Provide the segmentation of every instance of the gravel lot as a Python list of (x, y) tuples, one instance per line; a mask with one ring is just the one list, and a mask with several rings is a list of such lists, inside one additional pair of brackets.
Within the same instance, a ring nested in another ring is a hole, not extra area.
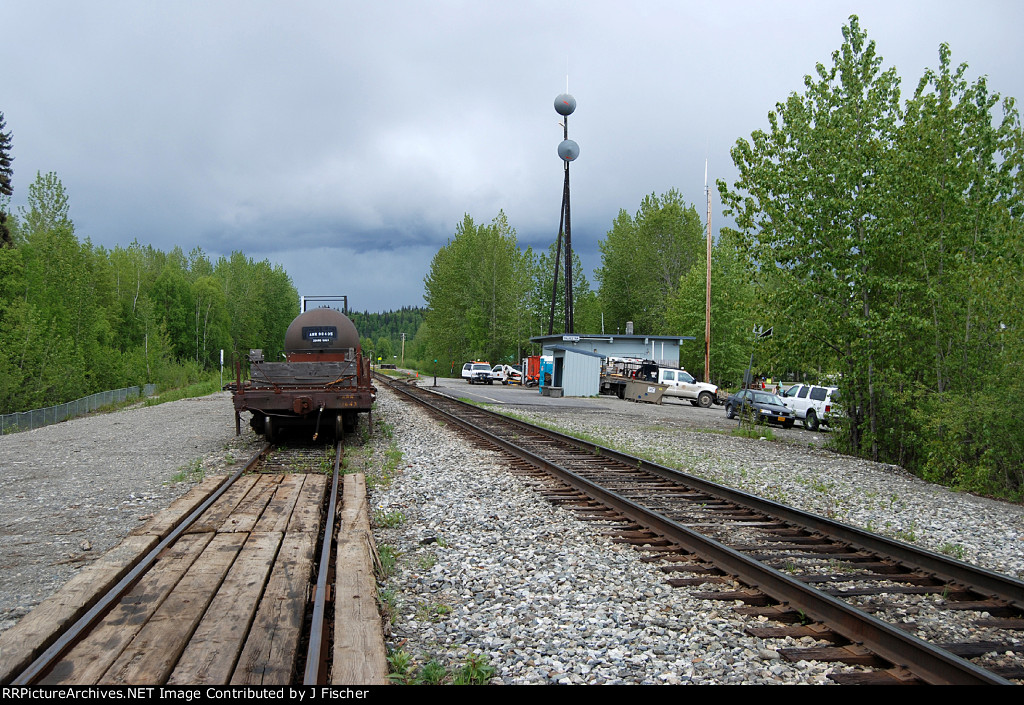
[[(389, 487), (374, 489), (370, 499), (379, 517), (401, 515), (395, 527), (377, 529), (379, 543), (399, 553), (396, 572), (384, 585), (397, 607), (390, 642), (421, 664), (433, 658), (454, 669), (471, 653), (485, 653), (496, 670), (495, 683), (824, 683), (831, 664), (786, 663), (778, 658), (779, 643), (751, 638), (742, 632), (745, 621), (724, 604), (698, 601), (664, 585), (662, 574), (639, 560), (638, 552), (591, 533), (592, 526), (545, 502), (505, 469), (498, 455), (481, 450), (381, 390), (375, 420), (386, 421), (392, 432), (373, 435), (374, 463), (389, 446), (401, 451), (400, 471)], [(22, 434), (0, 437), (0, 472), (6, 487), (0, 502), (0, 631), (7, 628), (77, 571), (191, 486), (185, 471), (198, 467), (211, 474), (250, 457), (255, 439), (244, 425), (242, 438), (235, 438), (230, 396), (225, 394), (80, 419)], [(916, 480), (898, 468), (842, 457), (817, 447), (826, 436), (793, 429), (791, 437), (773, 443), (693, 430), (701, 418), (724, 417), (723, 412), (627, 403), (612, 399), (575, 400), (567, 407), (537, 405), (534, 396), (502, 404), (510, 411), (599, 437), (627, 452), (641, 453), (699, 475), (946, 552), (1017, 577), (1024, 577), (1024, 507), (951, 492)]]
[(121, 541), (138, 524), (166, 507), (206, 473), (220, 472), (234, 461), (248, 460), (253, 435), (248, 431), (237, 439), (234, 434), (234, 413), (230, 395), (225, 392), (205, 397), (84, 417), (26, 432), (0, 436), (0, 475), (5, 489), (0, 494), (0, 602), (0, 632), (8, 628), (92, 560)]

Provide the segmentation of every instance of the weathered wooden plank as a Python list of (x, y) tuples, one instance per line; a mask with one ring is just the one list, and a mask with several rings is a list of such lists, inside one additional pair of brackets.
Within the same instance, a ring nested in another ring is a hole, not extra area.
[(283, 536), (280, 532), (261, 534), (250, 534), (242, 550), (238, 556), (167, 681), (171, 685), (227, 684), (243, 646)]
[(206, 611), (216, 589), (235, 560), (246, 538), (245, 534), (223, 533), (215, 535), (207, 547), (163, 603), (101, 679), (100, 683), (127, 684), (145, 684), (164, 683), (185, 647), (190, 636)]
[(299, 499), (288, 526), (288, 532), (303, 533), (318, 533), (321, 521), (323, 499), (329, 479), (326, 475), (306, 475)]
[(249, 491), (231, 514), (217, 530), (222, 531), (243, 532), (247, 533), (252, 531), (273, 496), (283, 477), (282, 475), (273, 475), (265, 474), (257, 476), (256, 484)]
[(66, 629), (93, 607), (101, 597), (128, 573), (136, 559), (152, 550), (160, 540), (157, 536), (128, 536), (97, 560), (84, 568), (64, 585), (59, 591), (39, 604), (34, 610), (0, 636), (0, 682), (8, 683), (55, 641), (61, 631)]
[(171, 503), (169, 507), (141, 526), (132, 531), (131, 535), (155, 535), (164, 538), (221, 486), (229, 479), (229, 475), (219, 475), (208, 478)]
[(257, 476), (242, 476), (215, 501), (192, 526), (187, 529), (187, 533), (204, 533), (217, 531), (238, 505), (256, 482)]
[(292, 474), (283, 477), (276, 489), (273, 496), (253, 529), (255, 533), (276, 532), (285, 533), (306, 476), (301, 474)]
[(332, 683), (340, 685), (383, 684), (387, 682), (387, 663), (379, 612), (377, 607), (374, 568), (376, 552), (372, 534), (369, 530), (369, 518), (364, 476), (360, 474), (345, 475), (341, 526), (337, 541), (335, 607), (335, 626)]
[(295, 683), (294, 669), (306, 609), (317, 535), (313, 533), (285, 534), (272, 573), (241, 655), (231, 679), (231, 685), (285, 685)]
[(129, 593), (105, 616), (89, 636), (69, 651), (40, 682), (46, 684), (73, 684), (88, 685), (98, 683), (103, 675), (149, 620), (163, 605), (183, 576), (192, 566), (210, 542), (212, 534), (186, 536), (164, 551), (157, 565), (139, 580)]

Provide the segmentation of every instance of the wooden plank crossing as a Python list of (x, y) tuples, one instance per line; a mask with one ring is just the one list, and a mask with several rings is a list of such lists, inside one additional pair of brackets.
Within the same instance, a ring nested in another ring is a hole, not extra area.
[(48, 684), (287, 684), (299, 682), (294, 672), (327, 480), (324, 475), (260, 475), (243, 477), (217, 500), (179, 541), (165, 550), (156, 563), (85, 639), (70, 649), (40, 682)]

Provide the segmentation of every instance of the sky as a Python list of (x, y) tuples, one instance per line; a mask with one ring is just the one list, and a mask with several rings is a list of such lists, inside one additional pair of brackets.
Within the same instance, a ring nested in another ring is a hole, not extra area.
[[(212, 260), (236, 250), (285, 268), (301, 295), (347, 295), (353, 310), (380, 311), (423, 305), (423, 282), (435, 253), (447, 243), (466, 214), (482, 225), (504, 211), (521, 245), (545, 250), (557, 236), (564, 169), (555, 151), (563, 135), (553, 100), (568, 89), (578, 104), (569, 121), (569, 137), (579, 144), (580, 156), (570, 167), (573, 245), (593, 285), (592, 269), (601, 265), (599, 245), (621, 209), (634, 215), (645, 196), (677, 189), (705, 218), (705, 162), (709, 181), (736, 179), (729, 149), (768, 124), (767, 115), (842, 45), (842, 28), (855, 13), (887, 67), (895, 67), (908, 97), (927, 68), (937, 66), (939, 44), (949, 43), (954, 64), (967, 63), (969, 80), (986, 75), (990, 91), (1024, 99), (1024, 4), (1015, 0), (753, 2), (627, 1), (547, 2), (368, 0), (218, 1), (4, 0), (0, 5), (0, 110), (13, 137), (15, 214), (37, 173), (55, 172), (66, 189), (77, 236), (107, 248), (139, 242), (165, 251), (201, 247)], [(712, 188), (712, 231), (728, 223)]]

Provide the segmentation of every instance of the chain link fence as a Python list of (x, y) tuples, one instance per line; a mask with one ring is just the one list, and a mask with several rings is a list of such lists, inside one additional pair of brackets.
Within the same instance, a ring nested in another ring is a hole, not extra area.
[[(24, 412), (0, 415), (0, 435), (33, 429), (67, 420), (116, 403), (121, 403), (140, 395), (140, 386), (134, 386), (116, 390), (101, 392), (73, 401), (58, 405)], [(153, 394), (156, 388), (156, 384), (148, 384), (141, 388), (142, 395), (147, 397)]]

